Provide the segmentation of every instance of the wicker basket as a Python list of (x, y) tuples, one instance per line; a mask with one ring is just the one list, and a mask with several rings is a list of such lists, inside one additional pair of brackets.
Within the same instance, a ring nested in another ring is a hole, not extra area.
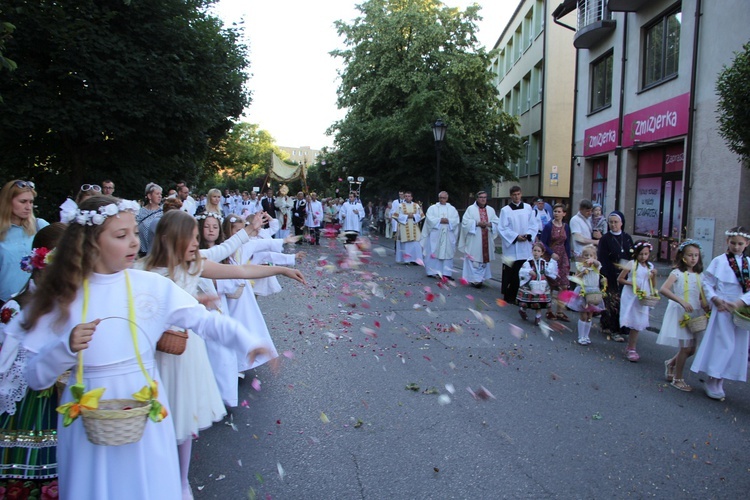
[(151, 403), (127, 399), (114, 399), (112, 400), (100, 400), (99, 408), (95, 410), (81, 409), (84, 427), (88, 438), (91, 443), (98, 445), (116, 446), (138, 442), (142, 437), (151, 407)]
[(173, 330), (170, 329), (165, 331), (156, 344), (156, 349), (159, 351), (175, 355), (180, 355), (185, 351), (187, 343), (188, 337), (187, 331)]
[(750, 318), (735, 313), (733, 316), (734, 325), (743, 330), (750, 330)]
[(696, 334), (704, 331), (707, 327), (708, 321), (708, 317), (705, 315), (701, 315), (690, 319), (687, 322), (686, 327), (691, 333)]
[(643, 298), (639, 299), (639, 305), (644, 306), (652, 308), (656, 306), (659, 302), (660, 298), (661, 297), (653, 295), (651, 296), (647, 296)]
[(585, 301), (587, 305), (597, 305), (601, 303), (603, 299), (602, 293), (594, 291), (596, 292), (586, 292)]

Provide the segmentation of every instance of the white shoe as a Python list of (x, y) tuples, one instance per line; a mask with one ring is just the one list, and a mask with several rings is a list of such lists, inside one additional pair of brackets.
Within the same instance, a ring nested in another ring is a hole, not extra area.
[(722, 400), (726, 397), (722, 387), (722, 379), (717, 379), (710, 376), (707, 381), (704, 383), (705, 391), (708, 397), (712, 399), (718, 400)]

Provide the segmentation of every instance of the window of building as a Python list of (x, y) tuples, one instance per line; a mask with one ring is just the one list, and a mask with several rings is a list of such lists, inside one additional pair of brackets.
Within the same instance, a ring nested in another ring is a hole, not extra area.
[(518, 60), (522, 52), (522, 27), (523, 26), (519, 25), (514, 35), (514, 60)]
[(529, 148), (530, 152), (529, 165), (529, 173), (533, 175), (540, 173), (541, 169), (541, 132), (537, 132), (531, 135)]
[(544, 0), (536, 0), (534, 8), (534, 32), (535, 36), (540, 34), (543, 28), (544, 24)]
[(523, 77), (521, 84), (521, 102), (522, 112), (526, 112), (530, 110), (531, 96), (531, 71)]
[(519, 176), (527, 176), (529, 173), (529, 166), (530, 146), (530, 142), (528, 137), (524, 142), (523, 145), (521, 157), (519, 159)]
[(607, 178), (608, 172), (608, 161), (606, 157), (593, 160), (591, 198), (591, 202), (600, 204), (605, 214), (607, 209), (606, 204)]
[(611, 105), (612, 99), (613, 55), (613, 50), (606, 54), (595, 61), (591, 65), (591, 89), (590, 112), (595, 112)]
[(681, 27), (681, 15), (680, 6), (678, 9), (669, 13), (658, 19), (644, 29), (643, 74), (643, 87), (647, 88), (675, 76), (678, 72), (680, 35)]
[(532, 69), (531, 87), (532, 93), (532, 104), (536, 104), (541, 102), (543, 94), (543, 65), (541, 61)]
[(513, 44), (513, 39), (511, 38), (508, 42), (505, 51), (507, 55), (506, 60), (507, 61), (506, 68), (506, 74), (510, 69), (515, 61), (514, 55)]
[(525, 50), (530, 46), (534, 36), (533, 27), (533, 9), (529, 9), (529, 10), (523, 21), (523, 49)]
[(520, 83), (514, 87), (513, 92), (513, 101), (512, 103), (513, 107), (512, 114), (517, 115), (521, 115), (521, 92)]

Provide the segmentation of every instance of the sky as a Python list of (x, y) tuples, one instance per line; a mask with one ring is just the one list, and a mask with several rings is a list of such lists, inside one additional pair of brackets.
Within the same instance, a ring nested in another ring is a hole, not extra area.
[[(220, 0), (213, 10), (228, 25), (243, 23), (246, 43), (249, 47), (250, 70), (251, 76), (247, 86), (252, 92), (252, 102), (241, 119), (270, 132), (278, 146), (320, 148), (333, 145), (333, 137), (324, 134), (332, 123), (344, 117), (346, 112), (336, 107), (336, 93), (339, 83), (337, 71), (341, 66), (341, 59), (329, 56), (331, 50), (344, 48), (343, 41), (336, 33), (333, 21), (340, 20), (349, 23), (359, 14), (354, 6), (364, 0), (324, 0), (315, 2), (306, 0)], [(484, 19), (478, 23), (477, 40), (490, 51), (518, 4), (517, 0), (443, 0), (444, 5), (464, 9), (475, 2), (482, 7), (480, 14)]]

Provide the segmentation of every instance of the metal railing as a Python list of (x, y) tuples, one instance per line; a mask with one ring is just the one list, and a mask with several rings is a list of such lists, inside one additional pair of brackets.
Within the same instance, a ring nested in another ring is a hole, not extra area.
[(611, 14), (607, 7), (607, 0), (579, 0), (578, 3), (577, 28), (580, 30), (591, 24), (599, 21), (611, 19)]

